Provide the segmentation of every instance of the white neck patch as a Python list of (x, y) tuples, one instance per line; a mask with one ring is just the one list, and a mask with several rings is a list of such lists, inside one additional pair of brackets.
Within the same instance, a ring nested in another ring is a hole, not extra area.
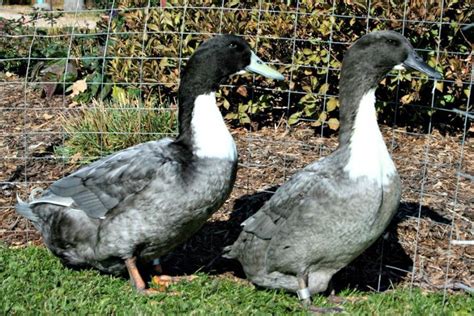
[(377, 123), (375, 107), (375, 89), (372, 89), (361, 98), (354, 124), (353, 131), (350, 141), (350, 155), (348, 163), (343, 170), (348, 173), (351, 179), (356, 179), (364, 176), (374, 181), (380, 185), (387, 185), (391, 176), (396, 172), (395, 166), (390, 156)]
[(232, 160), (237, 160), (237, 152), (235, 143), (223, 119), (216, 102), (215, 93), (211, 92), (210, 94), (199, 95), (195, 101), (191, 123), (191, 127), (193, 132), (194, 150), (195, 155), (202, 158), (214, 158)]

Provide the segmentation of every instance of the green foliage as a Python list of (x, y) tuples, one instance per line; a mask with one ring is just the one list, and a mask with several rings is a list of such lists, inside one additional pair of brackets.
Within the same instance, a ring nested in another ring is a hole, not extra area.
[(114, 86), (112, 90), (112, 99), (108, 101), (94, 101), (91, 106), (85, 106), (71, 115), (63, 116), (62, 122), (68, 136), (65, 147), (56, 149), (56, 153), (63, 156), (70, 156), (74, 160), (80, 160), (84, 162), (140, 143), (170, 135), (175, 132), (176, 122), (175, 111), (165, 107), (156, 108), (157, 100), (150, 96), (148, 100), (142, 101), (139, 96), (139, 90), (127, 90)]
[[(176, 98), (180, 68), (180, 58), (188, 58), (202, 41), (214, 33), (236, 33), (244, 36), (264, 60), (277, 63), (276, 67), (285, 74), (287, 81), (278, 82), (258, 76), (237, 76), (228, 81), (233, 86), (223, 88), (219, 101), (228, 119), (235, 124), (267, 125), (279, 122), (283, 115), (291, 126), (302, 120), (310, 120), (315, 127), (338, 128), (338, 109), (337, 102), (339, 71), (344, 53), (352, 42), (369, 30), (388, 29), (402, 31), (430, 64), (442, 72), (446, 81), (437, 84), (434, 99), (432, 95), (433, 81), (418, 73), (392, 73), (377, 91), (379, 122), (406, 126), (410, 129), (426, 130), (428, 126), (451, 129), (463, 128), (464, 119), (451, 109), (465, 111), (468, 104), (472, 46), (461, 33), (459, 25), (471, 22), (474, 14), (468, 1), (453, 0), (425, 2), (370, 1), (369, 11), (366, 2), (345, 0), (334, 3), (316, 0), (286, 1), (228, 1), (200, 0), (197, 8), (182, 9), (186, 1), (168, 0), (166, 9), (160, 8), (160, 1), (134, 0), (114, 1), (114, 10), (103, 14), (96, 30), (74, 30), (84, 35), (73, 37), (70, 60), (78, 72), (77, 79), (87, 79), (87, 90), (74, 98), (79, 102), (88, 102), (93, 98), (102, 99), (110, 95), (110, 82), (122, 84), (133, 89), (141, 89), (143, 98), (156, 94), (164, 102), (172, 103)], [(51, 56), (66, 57), (70, 37), (65, 36), (53, 41), (47, 38), (32, 46), (31, 57)], [(32, 38), (19, 37), (0, 44), (0, 56), (27, 58)], [(10, 70), (24, 66), (25, 59), (0, 65), (0, 70)], [(27, 34), (33, 30), (15, 26), (6, 31), (16, 34)], [(103, 0), (101, 5), (110, 7), (113, 2)], [(47, 34), (71, 31), (52, 29)], [(394, 104), (401, 100), (402, 106), (395, 108)], [(368, 25), (366, 17), (368, 10), (371, 18)], [(433, 53), (439, 49), (439, 55)], [(300, 14), (295, 14), (297, 7)]]
[[(135, 293), (126, 279), (103, 275), (93, 270), (74, 271), (61, 265), (58, 259), (48, 252), (45, 248), (31, 247), (20, 249), (12, 249), (0, 245), (0, 313), (10, 315), (93, 314), (108, 315), (112, 314), (125, 315), (197, 314), (276, 315), (311, 315), (299, 303), (295, 295), (276, 291), (258, 289), (248, 284), (220, 276), (211, 276), (201, 273), (191, 282), (184, 281), (170, 287), (166, 292), (153, 296), (142, 296)], [(402, 289), (383, 293), (366, 293), (347, 290), (336, 294), (347, 300), (342, 306), (349, 315), (472, 315), (473, 311), (472, 297), (467, 294), (448, 295), (444, 306), (442, 293), (425, 293), (416, 289), (411, 291)], [(317, 306), (333, 306), (325, 297), (315, 295), (312, 302)]]
[[(8, 71), (27, 76), (29, 82), (40, 82), (38, 87), (42, 89), (47, 97), (51, 97), (53, 93), (63, 92), (64, 88), (69, 92), (71, 84), (78, 79), (86, 79), (90, 88), (75, 99), (79, 102), (89, 102), (94, 97), (102, 99), (109, 94), (110, 89), (100, 89), (102, 83), (108, 79), (102, 75), (103, 49), (101, 45), (102, 38), (97, 36), (91, 36), (92, 30), (74, 28), (74, 35), (71, 40), (72, 28), (59, 28), (53, 27), (43, 28), (35, 27), (32, 21), (26, 26), (23, 18), (16, 20), (0, 19), (0, 32), (9, 36), (0, 36), (0, 57), (8, 60), (5, 61), (0, 60), (0, 71)], [(46, 19), (54, 26), (60, 14), (40, 14), (36, 12), (27, 17), (35, 21)]]
[[(232, 78), (230, 83), (236, 88), (224, 88), (219, 101), (227, 118), (236, 124), (264, 124), (279, 121), (280, 117), (288, 115), (288, 124), (295, 125), (302, 119), (311, 120), (314, 127), (324, 126), (334, 130), (338, 129), (338, 80), (343, 54), (347, 46), (340, 43), (351, 43), (366, 32), (367, 20), (359, 18), (367, 14), (366, 2), (340, 1), (334, 6), (323, 1), (305, 0), (299, 2), (300, 14), (295, 28), (296, 1), (272, 2), (256, 2), (225, 1), (224, 6), (233, 10), (220, 11), (221, 1), (203, 0), (199, 5), (209, 10), (187, 9), (185, 17), (183, 9), (171, 9), (176, 6), (181, 6), (183, 1), (168, 1), (168, 9), (164, 10), (154, 7), (149, 10), (125, 10), (126, 7), (146, 7), (147, 1), (120, 0), (118, 4), (118, 14), (111, 22), (111, 30), (119, 35), (111, 35), (110, 55), (117, 57), (108, 64), (107, 75), (115, 82), (129, 82), (132, 86), (141, 80), (149, 84), (144, 89), (145, 94), (154, 94), (160, 85), (162, 95), (175, 98), (179, 75), (179, 56), (189, 57), (202, 40), (208, 36), (197, 33), (232, 33), (243, 34), (264, 60), (280, 62), (279, 70), (286, 74), (288, 82), (274, 82), (256, 75), (253, 81), (255, 87), (248, 85), (248, 78)], [(404, 33), (417, 48), (436, 50), (440, 31), (442, 35), (439, 56), (420, 54), (443, 73), (450, 83), (438, 84), (434, 107), (465, 110), (469, 92), (469, 56), (470, 46), (460, 32), (459, 23), (468, 23), (474, 15), (466, 2), (452, 0), (445, 3), (442, 11), (441, 3), (408, 2), (409, 8), (386, 1), (372, 1), (370, 9), (371, 19), (370, 29), (388, 29), (401, 30), (403, 17), (411, 21), (428, 21), (424, 22), (410, 22), (405, 25)], [(384, 81), (378, 92), (380, 122), (393, 123), (396, 115), (398, 125), (407, 125), (413, 128), (426, 129), (431, 115), (434, 126), (440, 122), (462, 126), (462, 120), (453, 113), (431, 109), (431, 95), (433, 83), (423, 75), (406, 73), (393, 75)], [(403, 104), (422, 104), (417, 110), (403, 106), (397, 111), (393, 105), (399, 98)], [(457, 21), (450, 24), (443, 24), (441, 29), (433, 27), (440, 17), (443, 11), (443, 21)], [(293, 94), (277, 92), (287, 89), (301, 93)], [(147, 58), (142, 62), (141, 57), (163, 57), (156, 59)], [(178, 30), (185, 31), (182, 41)], [(294, 44), (290, 39), (296, 35), (298, 39)], [(266, 88), (275, 89), (277, 93), (270, 93)], [(122, 32), (135, 32), (125, 36)], [(137, 57), (128, 60), (120, 57)], [(143, 37), (145, 27), (148, 33)], [(247, 93), (240, 93), (243, 87)], [(463, 53), (458, 55), (449, 52)], [(258, 11), (259, 5), (263, 11)]]
[[(25, 74), (28, 62), (28, 56), (30, 56), (30, 47), (31, 49), (31, 57), (38, 57), (39, 52), (32, 45), (32, 40), (30, 36), (33, 34), (34, 30), (31, 28), (24, 27), (22, 19), (12, 20), (5, 19), (0, 17), (0, 71), (8, 71), (21, 74)], [(2, 59), (6, 59), (8, 61), (3, 61)]]

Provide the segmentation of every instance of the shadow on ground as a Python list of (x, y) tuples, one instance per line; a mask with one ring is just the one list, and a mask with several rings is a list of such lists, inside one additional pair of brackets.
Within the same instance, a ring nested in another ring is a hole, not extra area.
[[(334, 276), (332, 284), (332, 288), (337, 292), (344, 289), (355, 289), (363, 291), (383, 291), (392, 287), (403, 280), (411, 270), (413, 262), (410, 255), (406, 253), (400, 244), (397, 229), (398, 224), (409, 218), (421, 216), (441, 223), (450, 224), (449, 220), (428, 208), (415, 203), (401, 203), (398, 212), (383, 235), (369, 248), (353, 262)], [(239, 263), (234, 260), (228, 260), (221, 257), (222, 249), (236, 240), (241, 230), (240, 224), (262, 206), (271, 196), (278, 187), (274, 187), (265, 191), (243, 196), (235, 201), (230, 219), (226, 221), (209, 222), (194, 236), (185, 244), (166, 257), (162, 258), (164, 273), (172, 275), (192, 274), (199, 271), (211, 274), (219, 274), (230, 273), (240, 278), (246, 278)]]

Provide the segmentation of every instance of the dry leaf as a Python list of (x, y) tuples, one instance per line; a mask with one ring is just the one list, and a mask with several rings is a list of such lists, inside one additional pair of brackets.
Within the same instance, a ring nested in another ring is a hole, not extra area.
[(330, 118), (327, 123), (328, 123), (329, 128), (333, 130), (337, 130), (339, 127), (339, 120), (335, 118)]
[(330, 98), (327, 103), (326, 108), (328, 112), (332, 112), (331, 111), (335, 110), (338, 105), (339, 102), (338, 101), (336, 98)]
[(248, 96), (248, 92), (245, 86), (239, 86), (237, 90), (237, 94), (238, 92), (241, 96), (246, 97)]
[(48, 120), (49, 120), (54, 117), (53, 115), (46, 113), (42, 115), (43, 119)]
[(87, 84), (85, 79), (81, 79), (83, 80), (79, 80), (73, 83), (72, 88), (72, 92), (70, 96), (73, 97), (87, 90)]
[(412, 94), (407, 94), (407, 95), (402, 96), (400, 100), (402, 104), (407, 104), (411, 103), (414, 99), (414, 95)]
[(76, 163), (78, 162), (83, 158), (81, 153), (79, 152), (77, 152), (77, 153), (71, 156), (70, 158), (70, 162), (72, 163)]
[(319, 116), (319, 121), (324, 122), (326, 121), (327, 117), (327, 113), (325, 112), (321, 112)]
[(51, 99), (56, 89), (57, 85), (56, 83), (44, 83), (42, 86), (45, 93), (45, 95), (47, 99)]
[(319, 93), (324, 94), (326, 94), (329, 88), (329, 84), (326, 83), (322, 85), (319, 90)]

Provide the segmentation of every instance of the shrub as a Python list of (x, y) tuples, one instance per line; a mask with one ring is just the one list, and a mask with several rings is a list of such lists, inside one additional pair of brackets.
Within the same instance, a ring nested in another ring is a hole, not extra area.
[[(110, 55), (117, 57), (107, 64), (107, 74), (113, 82), (125, 82), (136, 88), (140, 79), (147, 84), (144, 88), (145, 95), (158, 93), (172, 99), (176, 96), (179, 73), (179, 57), (189, 57), (207, 33), (237, 33), (245, 36), (266, 61), (277, 61), (279, 70), (287, 75), (289, 82), (274, 82), (256, 75), (253, 85), (248, 85), (243, 79), (235, 78), (231, 80), (232, 87), (224, 88), (219, 101), (227, 118), (236, 124), (250, 124), (257, 126), (278, 122), (284, 115), (292, 126), (302, 120), (310, 120), (313, 126), (338, 129), (338, 78), (343, 54), (348, 45), (366, 32), (367, 24), (367, 8), (365, 3), (354, 1), (341, 1), (333, 5), (324, 1), (304, 0), (299, 2), (298, 24), (295, 28), (296, 1), (262, 3), (260, 12), (258, 2), (225, 1), (224, 6), (230, 10), (220, 11), (221, 1), (202, 0), (198, 5), (207, 9), (187, 9), (185, 17), (182, 7), (173, 10), (172, 6), (182, 6), (182, 1), (168, 1), (169, 5), (165, 11), (155, 6), (148, 10), (126, 10), (127, 7), (147, 7), (147, 1), (120, 0), (118, 13), (111, 23)], [(387, 29), (402, 30), (404, 13), (406, 22), (404, 33), (416, 48), (429, 50), (419, 52), (430, 64), (443, 72), (446, 82), (436, 84), (437, 94), (431, 107), (433, 82), (418, 73), (394, 73), (382, 83), (382, 87), (378, 91), (378, 108), (380, 121), (405, 126), (411, 129), (426, 130), (430, 119), (436, 127), (454, 129), (463, 127), (463, 118), (454, 112), (442, 109), (465, 111), (469, 94), (470, 68), (470, 46), (460, 32), (459, 23), (466, 23), (472, 19), (473, 13), (467, 2), (452, 0), (444, 2), (443, 11), (440, 2), (409, 2), (407, 7), (384, 1), (371, 1), (369, 29)], [(438, 46), (439, 31), (442, 35), (438, 60), (434, 53)], [(433, 24), (439, 20), (441, 10), (443, 14), (443, 25)], [(392, 105), (400, 100), (403, 105), (397, 108)], [(415, 102), (422, 106), (404, 106)], [(143, 37), (145, 26), (148, 33)], [(179, 30), (186, 32), (180, 36)], [(288, 89), (297, 93), (287, 93)]]
[[(338, 129), (338, 80), (342, 57), (349, 44), (365, 33), (367, 29), (390, 29), (402, 31), (430, 64), (444, 73), (444, 81), (437, 83), (433, 98), (433, 82), (418, 73), (394, 73), (383, 81), (377, 92), (379, 120), (384, 123), (405, 126), (409, 129), (424, 130), (431, 126), (454, 131), (464, 127), (464, 119), (459, 113), (466, 110), (471, 89), (470, 80), (472, 60), (472, 47), (461, 34), (460, 25), (472, 21), (473, 15), (469, 1), (448, 0), (443, 2), (411, 1), (407, 2), (374, 0), (370, 2), (369, 14), (371, 18), (368, 25), (366, 17), (368, 11), (366, 2), (348, 0), (333, 2), (314, 0), (265, 2), (257, 1), (230, 1), (202, 0), (191, 8), (183, 9), (184, 0), (168, 0), (168, 8), (160, 9), (158, 0), (117, 0), (114, 9), (99, 22), (96, 36), (87, 36), (92, 30), (81, 30), (85, 36), (74, 36), (70, 61), (77, 70), (77, 79), (87, 79), (87, 90), (75, 97), (78, 102), (87, 102), (94, 97), (101, 99), (110, 94), (110, 82), (124, 88), (142, 89), (142, 97), (157, 96), (166, 104), (173, 104), (176, 96), (181, 66), (203, 40), (214, 33), (234, 33), (243, 35), (266, 61), (275, 62), (275, 66), (287, 76), (287, 82), (275, 82), (256, 75), (249, 85), (249, 78), (235, 77), (230, 80), (231, 86), (223, 88), (218, 101), (227, 117), (233, 124), (259, 126), (273, 124), (285, 117), (290, 126), (307, 119), (316, 128)], [(59, 56), (65, 58), (65, 45), (70, 39), (66, 36), (59, 42), (45, 41), (32, 49), (31, 56)], [(17, 43), (0, 46), (0, 55), (9, 56), (28, 56), (29, 43), (24, 38)], [(111, 5), (110, 1), (102, 1), (102, 5)], [(22, 34), (31, 30), (16, 30)], [(298, 5), (299, 15), (294, 14)], [(394, 107), (400, 101), (402, 106)]]

